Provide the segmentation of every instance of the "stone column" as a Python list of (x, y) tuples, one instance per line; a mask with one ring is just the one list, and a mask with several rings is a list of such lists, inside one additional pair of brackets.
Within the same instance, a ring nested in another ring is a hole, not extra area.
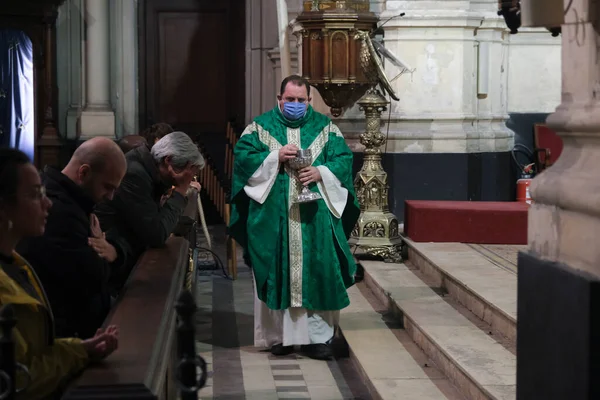
[(110, 0), (110, 60), (111, 68), (110, 73), (111, 103), (115, 113), (115, 138), (121, 138), (128, 135), (134, 135), (138, 133), (138, 79), (137, 56), (138, 52), (137, 15), (137, 0)]
[(110, 97), (110, 68), (109, 35), (109, 0), (85, 0), (86, 22), (85, 62), (86, 66), (86, 105), (80, 120), (80, 138), (85, 139), (96, 136), (115, 137), (115, 116), (111, 106)]
[(246, 67), (246, 123), (250, 122), (256, 116), (272, 108), (276, 102), (275, 96), (277, 91), (273, 84), (273, 69), (269, 57), (269, 51), (278, 47), (276, 4), (274, 0), (245, 0), (246, 4)]
[(562, 399), (579, 400), (600, 398), (600, 382), (598, 378), (600, 359), (600, 247), (600, 64), (600, 17), (595, 0), (564, 0), (565, 22), (562, 28), (562, 103), (547, 120), (548, 125), (563, 137), (564, 149), (556, 164), (533, 180), (531, 191), (535, 203), (529, 211), (529, 252), (520, 255), (519, 263), (518, 314), (518, 363), (517, 396), (518, 400), (535, 399)]
[(79, 122), (84, 101), (82, 52), (83, 34), (82, 29), (84, 21), (83, 8), (84, 0), (67, 0), (59, 9), (59, 15), (56, 23), (57, 71), (57, 84), (60, 89), (58, 93), (58, 127), (62, 137), (71, 140), (77, 139)]

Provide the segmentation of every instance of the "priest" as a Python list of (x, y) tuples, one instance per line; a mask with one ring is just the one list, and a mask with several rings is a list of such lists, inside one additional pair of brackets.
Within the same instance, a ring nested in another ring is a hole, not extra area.
[[(302, 352), (311, 358), (327, 360), (332, 357), (331, 344), (339, 318), (339, 311), (349, 305), (347, 289), (353, 285), (356, 267), (347, 239), (357, 220), (360, 212), (352, 181), (352, 165), (353, 155), (339, 129), (328, 117), (315, 111), (310, 105), (310, 84), (304, 79), (293, 74), (282, 81), (277, 107), (258, 117), (246, 128), (236, 146), (231, 198), (232, 210), (230, 225), (231, 235), (243, 246), (246, 260), (253, 270), (255, 293), (255, 346), (269, 348), (274, 355), (288, 355), (299, 345)], [(299, 149), (311, 149), (312, 165), (295, 172), (289, 164)], [(297, 203), (296, 199), (304, 186), (320, 194), (321, 199), (307, 203)]]

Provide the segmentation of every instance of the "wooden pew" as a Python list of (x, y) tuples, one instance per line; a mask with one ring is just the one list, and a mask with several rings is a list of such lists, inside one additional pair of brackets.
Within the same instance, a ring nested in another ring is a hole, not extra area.
[[(194, 231), (187, 237), (172, 237), (167, 240), (165, 247), (147, 250), (141, 257), (128, 280), (120, 297), (105, 322), (105, 326), (115, 324), (120, 327), (119, 347), (117, 351), (100, 364), (91, 365), (68, 389), (62, 399), (67, 400), (84, 400), (133, 399), (148, 400), (163, 399), (167, 400), (176, 399), (178, 389), (175, 384), (174, 367), (177, 361), (176, 330), (176, 301), (181, 292), (188, 287), (194, 293), (196, 271), (195, 262), (191, 256), (189, 239), (195, 240)], [(197, 220), (196, 198), (191, 195), (184, 215)]]

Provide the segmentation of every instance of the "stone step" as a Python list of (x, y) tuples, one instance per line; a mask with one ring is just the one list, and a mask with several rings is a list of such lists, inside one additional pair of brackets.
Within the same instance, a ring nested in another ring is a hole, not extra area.
[[(419, 269), (428, 278), (430, 286), (440, 288), (482, 320), (513, 343), (516, 343), (517, 299), (517, 285), (516, 260), (509, 259), (515, 254), (515, 249), (526, 248), (526, 246), (489, 246), (471, 245), (459, 243), (416, 243), (405, 237), (405, 242), (408, 248), (408, 262)], [(502, 250), (506, 253), (510, 250), (510, 254), (506, 254), (502, 257)], [(486, 247), (491, 247), (498, 252), (491, 251)]]
[(404, 264), (389, 264), (373, 261), (361, 261), (364, 271), (364, 282), (380, 300), (385, 303), (390, 311), (395, 313), (412, 339), (447, 377), (454, 383), (467, 399), (478, 399), (511, 400), (516, 398), (516, 356), (485, 332), (476, 326), (441, 297)]
[[(415, 345), (402, 329), (389, 327), (380, 313), (376, 311), (367, 298), (362, 294), (359, 284), (349, 289), (351, 305), (342, 311), (340, 321), (340, 328), (349, 348), (351, 357), (369, 390), (371, 399), (392, 400), (398, 399), (407, 400), (458, 400), (464, 398), (449, 381)], [(363, 290), (369, 292), (363, 283)]]

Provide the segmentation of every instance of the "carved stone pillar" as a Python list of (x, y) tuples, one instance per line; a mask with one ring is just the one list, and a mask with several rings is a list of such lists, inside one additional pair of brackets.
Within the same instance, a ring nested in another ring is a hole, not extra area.
[(73, 140), (77, 138), (79, 121), (84, 102), (84, 76), (82, 59), (83, 55), (82, 45), (83, 41), (84, 7), (85, 0), (67, 0), (61, 7), (58, 19), (56, 23), (57, 37), (56, 43), (57, 51), (57, 57), (60, 66), (57, 70), (57, 83), (59, 88), (58, 113), (57, 121), (60, 134), (64, 138)]
[(86, 46), (85, 50), (86, 56), (86, 105), (80, 120), (80, 135), (82, 139), (100, 136), (115, 137), (115, 114), (111, 107), (110, 98), (109, 29), (109, 0), (85, 0), (86, 12)]
[(600, 371), (600, 248), (600, 93), (600, 17), (595, 0), (565, 0), (565, 23), (562, 28), (562, 103), (546, 122), (564, 139), (564, 150), (554, 166), (544, 172), (533, 181), (531, 189), (534, 202), (529, 214), (529, 252), (521, 254), (519, 259), (518, 320), (518, 363), (517, 396), (518, 400), (537, 399), (565, 399), (576, 400), (600, 398), (600, 382), (597, 378)]
[(111, 66), (110, 75), (111, 103), (115, 112), (115, 136), (119, 138), (129, 135), (134, 135), (138, 133), (138, 76), (137, 57), (131, 55), (138, 54), (137, 31), (137, 0), (110, 0), (110, 56)]

